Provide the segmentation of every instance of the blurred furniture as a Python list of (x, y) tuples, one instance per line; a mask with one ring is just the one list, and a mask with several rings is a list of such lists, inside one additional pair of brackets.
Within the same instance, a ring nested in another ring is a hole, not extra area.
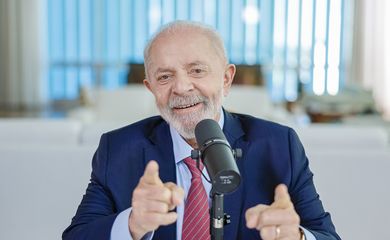
[(41, 145), (45, 146), (50, 145), (78, 145), (79, 141), (79, 135), (82, 127), (82, 123), (76, 120), (64, 119), (48, 119), (26, 118), (0, 118), (0, 145)]
[(230, 88), (228, 96), (224, 100), (223, 105), (225, 109), (232, 112), (248, 114), (256, 117), (274, 121), (286, 124), (291, 123), (292, 118), (289, 114), (283, 107), (273, 104), (266, 88), (261, 86), (239, 85), (232, 85), (232, 87)]
[(110, 89), (110, 90), (101, 88), (91, 89), (84, 89), (84, 99), (86, 105), (69, 112), (69, 117), (87, 122), (92, 122), (96, 121), (101, 122), (109, 121), (114, 122), (130, 123), (158, 114), (158, 110), (155, 104), (154, 96), (148, 91), (144, 85), (140, 84), (131, 84), (124, 87), (116, 89)]
[(129, 65), (129, 69), (127, 77), (127, 83), (130, 84), (142, 84), (144, 79), (145, 79), (145, 71), (144, 64), (142, 63), (130, 63)]
[(345, 86), (341, 92), (334, 96), (330, 95), (323, 95), (319, 96), (315, 95), (304, 95), (300, 101), (300, 103), (305, 109), (307, 113), (310, 117), (312, 122), (316, 123), (321, 122), (334, 122), (341, 121), (345, 117), (359, 114), (372, 113), (376, 111), (375, 103), (371, 92), (365, 90), (361, 87), (357, 85), (350, 85)]
[[(89, 89), (84, 95), (89, 100), (84, 100), (88, 104), (84, 107), (73, 110), (69, 114), (70, 118), (81, 120), (87, 123), (96, 121), (101, 122), (109, 121), (113, 122), (130, 123), (155, 115), (160, 115), (156, 106), (153, 94), (146, 89), (146, 87), (140, 84), (131, 84), (121, 88), (112, 90), (102, 89)], [(224, 100), (223, 106), (230, 111), (248, 114), (258, 117), (285, 123), (291, 123), (291, 116), (282, 107), (278, 107), (273, 104), (265, 88), (260, 86), (237, 85), (233, 85), (230, 90), (229, 95)]]
[(314, 152), (322, 149), (326, 149), (329, 151), (347, 149), (385, 149), (389, 147), (389, 134), (383, 126), (360, 126), (337, 124), (312, 124), (307, 126), (297, 127), (295, 129), (307, 151)]
[(92, 122), (84, 125), (84, 126), (80, 133), (80, 143), (81, 145), (86, 146), (97, 147), (99, 143), (100, 138), (103, 133), (116, 129), (117, 129), (126, 125), (130, 123), (123, 123), (111, 121), (105, 121), (107, 122), (100, 121), (102, 122)]
[(244, 85), (254, 85), (263, 86), (265, 85), (265, 81), (263, 76), (262, 69), (261, 65), (257, 64), (253, 65), (249, 65), (240, 64), (236, 65), (236, 73), (234, 79), (233, 84)]

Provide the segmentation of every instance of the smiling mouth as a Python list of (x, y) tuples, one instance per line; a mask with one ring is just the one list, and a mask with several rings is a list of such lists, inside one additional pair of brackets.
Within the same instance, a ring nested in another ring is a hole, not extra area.
[(199, 102), (197, 103), (192, 104), (177, 106), (175, 106), (174, 109), (180, 109), (178, 110), (182, 109), (185, 109), (193, 107), (201, 103)]

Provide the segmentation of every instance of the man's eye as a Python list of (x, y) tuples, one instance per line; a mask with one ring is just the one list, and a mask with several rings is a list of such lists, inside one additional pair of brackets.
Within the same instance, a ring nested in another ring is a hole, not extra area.
[(205, 72), (203, 69), (199, 68), (194, 68), (196, 69), (192, 69), (191, 72), (191, 73), (196, 74), (201, 74)]
[(160, 81), (162, 81), (169, 80), (170, 76), (168, 75), (161, 75), (163, 76), (159, 76), (158, 79)]

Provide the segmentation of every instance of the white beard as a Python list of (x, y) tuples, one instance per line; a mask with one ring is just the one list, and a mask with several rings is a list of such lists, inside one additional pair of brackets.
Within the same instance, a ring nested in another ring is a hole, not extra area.
[[(158, 103), (157, 106), (163, 119), (173, 126), (184, 139), (195, 139), (195, 127), (201, 120), (206, 119), (215, 119), (218, 114), (220, 113), (222, 104), (223, 97), (222, 90), (215, 96), (217, 97), (210, 99), (200, 95), (195, 94), (191, 95), (183, 96), (176, 96), (169, 99), (168, 106), (160, 106)], [(173, 108), (179, 106), (191, 105), (197, 103), (203, 104), (203, 109), (199, 112), (192, 112), (188, 114), (182, 115), (177, 115), (173, 112)]]

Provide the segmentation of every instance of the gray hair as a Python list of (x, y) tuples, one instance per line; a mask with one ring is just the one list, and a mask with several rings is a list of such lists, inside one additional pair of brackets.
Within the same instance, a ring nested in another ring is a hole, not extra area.
[(155, 41), (162, 35), (167, 33), (171, 35), (179, 32), (185, 30), (192, 30), (197, 31), (205, 35), (210, 41), (212, 45), (225, 65), (228, 61), (226, 52), (223, 41), (219, 33), (212, 27), (208, 25), (198, 22), (179, 20), (177, 20), (162, 26), (150, 39), (145, 47), (144, 52), (144, 59), (145, 75), (147, 79), (148, 77), (147, 70), (149, 62), (151, 48)]

